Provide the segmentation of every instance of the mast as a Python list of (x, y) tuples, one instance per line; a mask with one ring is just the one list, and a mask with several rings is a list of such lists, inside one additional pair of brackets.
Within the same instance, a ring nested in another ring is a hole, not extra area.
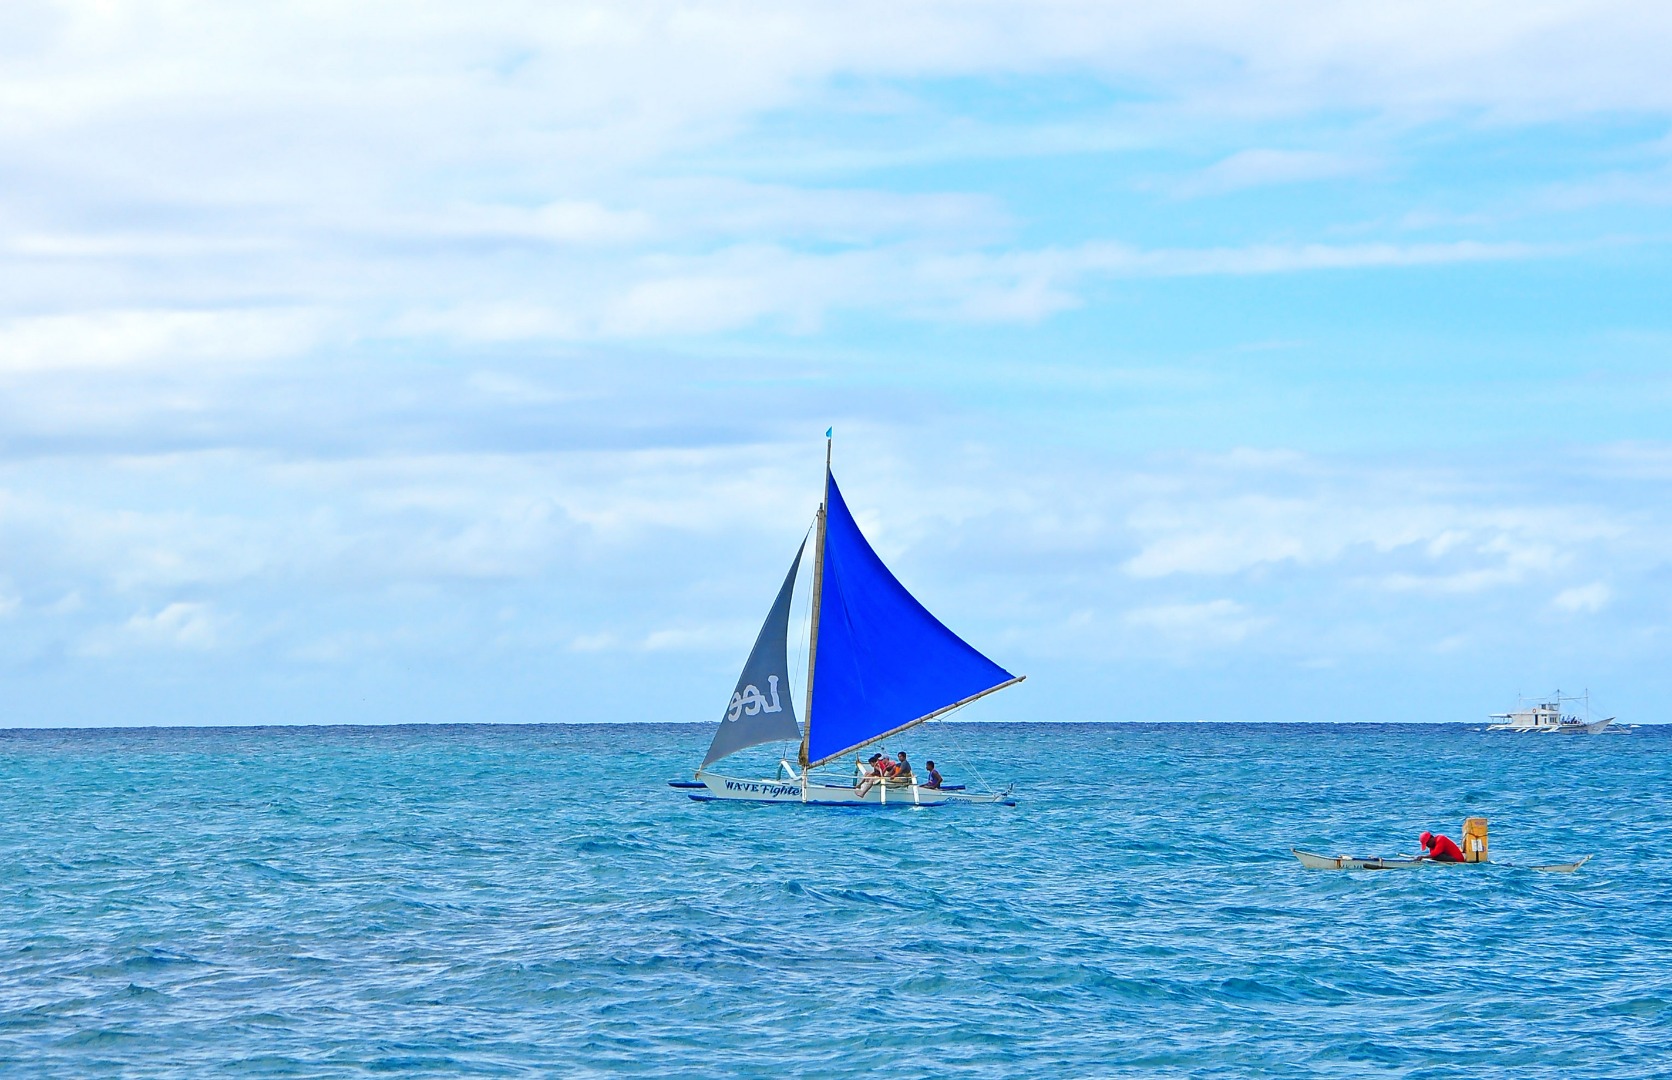
[(814, 569), (811, 604), (810, 636), (808, 651), (808, 672), (806, 682), (806, 703), (803, 715), (804, 733), (799, 752), (799, 763), (803, 769), (803, 797), (805, 798), (807, 780), (806, 775), (809, 758), (808, 751), (811, 728), (814, 678), (822, 593), (822, 575), (826, 535), (826, 524), (833, 438), (827, 433), (826, 474), (817, 516)]

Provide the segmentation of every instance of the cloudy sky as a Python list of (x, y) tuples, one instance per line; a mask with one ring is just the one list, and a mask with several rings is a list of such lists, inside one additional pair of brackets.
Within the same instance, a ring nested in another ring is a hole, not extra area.
[(847, 500), (903, 581), (954, 628), (1030, 682), (979, 706), (979, 719), (1473, 720), (1560, 685), (1628, 721), (1672, 720), (1672, 6), (1650, 2), (1323, 2), (736, 4), (38, 2), (6, 0), (0, 17), (0, 725), (715, 719), (817, 502), (827, 425)]

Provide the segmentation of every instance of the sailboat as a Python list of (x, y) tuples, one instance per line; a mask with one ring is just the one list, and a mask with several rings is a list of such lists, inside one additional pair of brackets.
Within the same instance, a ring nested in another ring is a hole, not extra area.
[[(1023, 681), (980, 653), (939, 621), (900, 584), (869, 545), (853, 517), (831, 472), (828, 439), (824, 489), (813, 532), (811, 608), (803, 723), (798, 725), (789, 689), (787, 653), (791, 599), (807, 542), (804, 538), (752, 650), (694, 781), (677, 782), (696, 799), (832, 805), (935, 806), (956, 802), (1008, 802), (1008, 791), (979, 794), (921, 786), (916, 779), (884, 780), (856, 775), (856, 768), (844, 766), (846, 756)], [(799, 742), (796, 761), (781, 757), (774, 778), (726, 776), (712, 768), (724, 758), (752, 746)]]

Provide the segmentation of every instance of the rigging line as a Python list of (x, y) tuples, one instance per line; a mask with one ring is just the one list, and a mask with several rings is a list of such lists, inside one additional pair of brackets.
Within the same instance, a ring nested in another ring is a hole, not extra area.
[[(960, 757), (960, 763), (967, 768), (981, 786), (985, 793), (992, 794), (995, 789), (988, 783), (971, 762), (973, 760), (965, 749), (962, 743), (952, 731), (950, 727), (944, 727), (956, 745), (956, 752)], [(942, 721), (959, 711), (965, 706), (961, 705), (937, 720)]]
[(923, 716), (918, 717), (905, 724), (877, 734), (861, 742), (849, 746), (837, 753), (829, 755), (811, 764), (822, 765), (870, 745), (882, 742), (922, 724), (933, 721), (954, 712), (975, 701), (1024, 681), (1027, 676), (1017, 676), (1006, 682), (1001, 683)]

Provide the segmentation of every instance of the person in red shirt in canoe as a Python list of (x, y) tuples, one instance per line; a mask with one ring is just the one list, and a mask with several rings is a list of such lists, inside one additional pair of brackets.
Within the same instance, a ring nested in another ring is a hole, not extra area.
[(1419, 838), (1425, 853), (1419, 857), (1441, 862), (1464, 862), (1464, 857), (1462, 851), (1454, 841), (1443, 835), (1438, 835), (1424, 831)]

